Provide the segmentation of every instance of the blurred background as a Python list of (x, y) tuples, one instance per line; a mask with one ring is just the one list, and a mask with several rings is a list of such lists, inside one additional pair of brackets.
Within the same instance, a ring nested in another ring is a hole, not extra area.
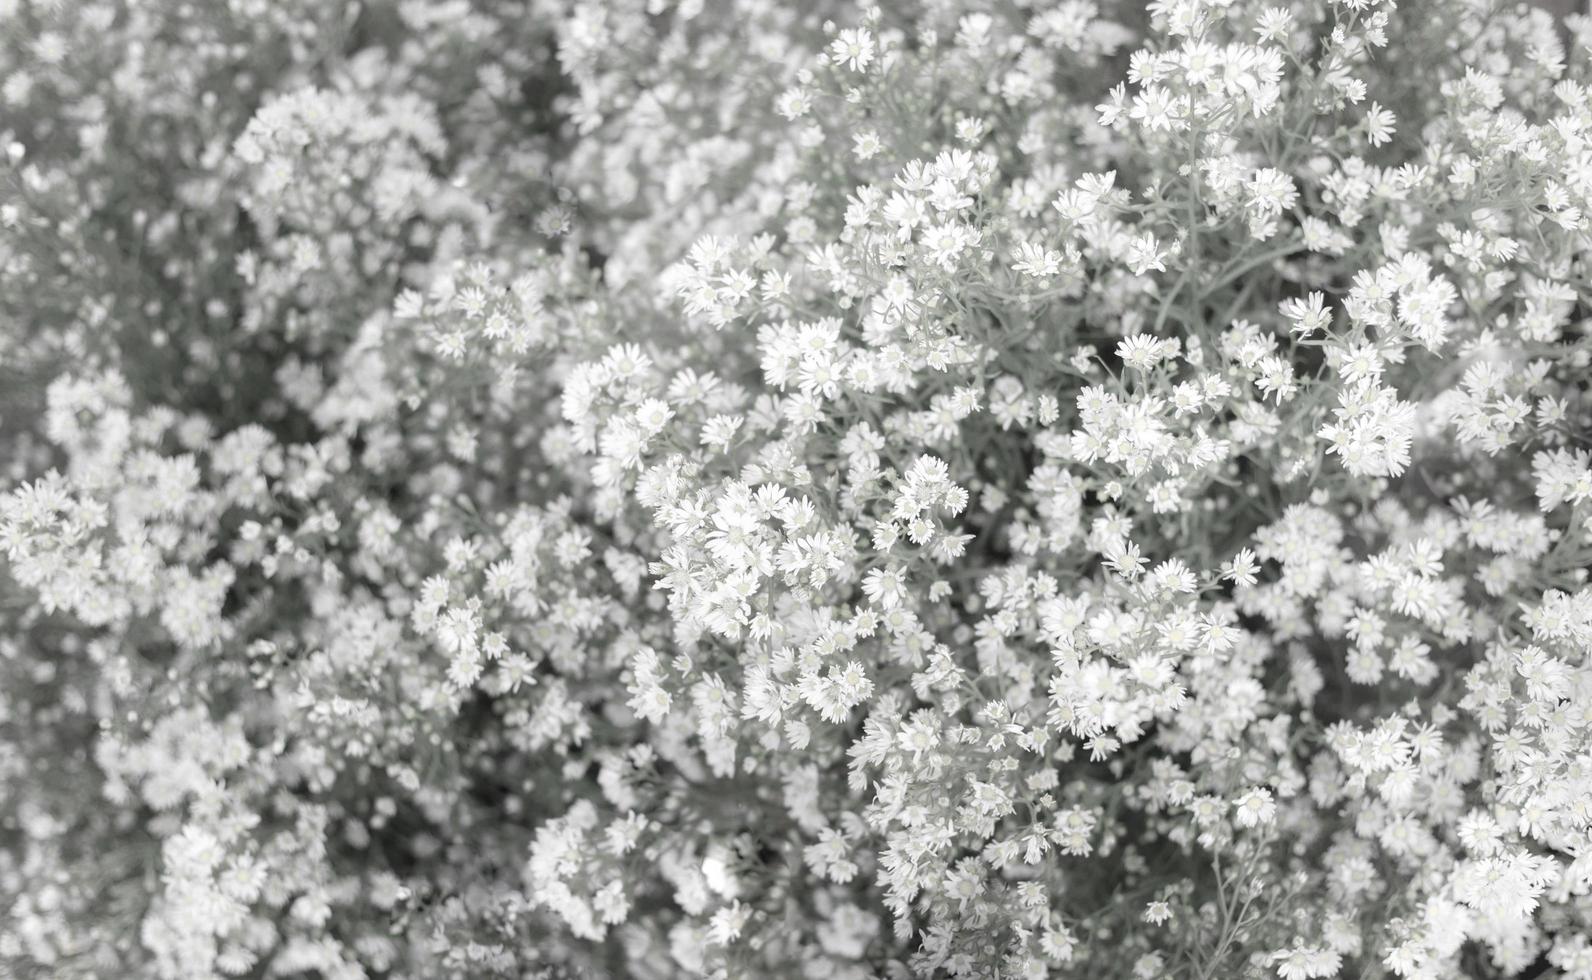
[(1562, 17), (1572, 13), (1588, 13), (1588, 0), (1534, 0), (1536, 5), (1553, 13), (1558, 16)]

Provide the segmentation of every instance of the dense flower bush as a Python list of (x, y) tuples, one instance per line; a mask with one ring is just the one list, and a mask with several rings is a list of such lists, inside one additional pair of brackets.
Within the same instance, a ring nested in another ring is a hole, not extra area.
[(882, 7), (741, 0), (0, 0), (0, 975), (23, 977), (1157, 978), (1592, 977), (1592, 22), (1493, 0), (901, 0)]

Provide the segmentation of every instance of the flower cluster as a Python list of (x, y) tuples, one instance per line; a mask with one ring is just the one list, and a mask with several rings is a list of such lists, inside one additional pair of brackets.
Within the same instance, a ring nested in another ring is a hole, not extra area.
[(29, 977), (980, 978), (1592, 978), (1592, 23), (1503, 0), (949, 0), (856, 5), (751, 0), (143, 0), (0, 0), (0, 874), (0, 975)]

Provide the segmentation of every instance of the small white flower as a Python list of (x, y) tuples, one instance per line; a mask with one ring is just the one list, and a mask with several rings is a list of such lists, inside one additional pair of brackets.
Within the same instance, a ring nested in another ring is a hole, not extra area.
[(1256, 787), (1248, 790), (1237, 799), (1234, 808), (1235, 817), (1240, 827), (1251, 828), (1272, 822), (1275, 816), (1276, 806), (1270, 791), (1262, 787)]

